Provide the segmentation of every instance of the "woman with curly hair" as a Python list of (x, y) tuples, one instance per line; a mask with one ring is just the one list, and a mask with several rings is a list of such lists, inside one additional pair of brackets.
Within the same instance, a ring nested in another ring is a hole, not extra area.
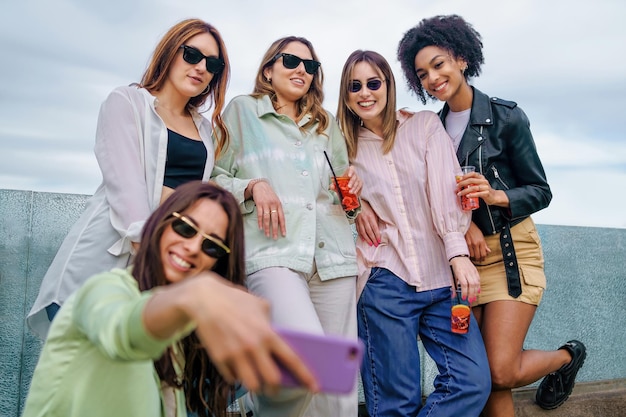
[[(280, 327), (314, 333), (357, 338), (355, 302), (355, 278), (357, 271), (355, 245), (348, 218), (329, 187), (331, 175), (330, 161), (337, 175), (351, 176), (349, 187), (354, 194), (360, 194), (361, 182), (348, 165), (346, 144), (334, 117), (323, 106), (323, 71), (312, 44), (306, 38), (291, 36), (276, 40), (264, 54), (257, 73), (253, 93), (236, 97), (226, 107), (223, 117), (231, 137), (230, 146), (217, 158), (213, 179), (234, 194), (244, 215), (247, 285), (251, 292), (269, 301), (272, 307), (272, 321)], [(253, 415), (295, 417), (303, 415), (311, 399), (308, 392), (284, 389), (278, 396), (255, 395), (240, 402), (241, 409), (252, 410)], [(356, 417), (358, 406), (356, 386), (351, 394), (343, 396), (320, 394), (313, 399), (306, 415), (344, 417)]]
[(277, 389), (281, 378), (276, 360), (290, 368), (307, 387), (317, 390), (314, 378), (286, 343), (271, 329), (268, 303), (245, 292), (243, 228), (239, 206), (230, 193), (214, 184), (194, 181), (180, 186), (146, 221), (141, 237), (142, 243), (131, 267), (95, 274), (63, 304), (52, 325), (34, 374), (24, 411), (24, 417), (41, 416), (146, 416), (185, 417), (188, 410), (205, 417), (225, 417), (237, 380), (250, 390)]
[(552, 195), (530, 131), (528, 118), (515, 102), (488, 96), (468, 83), (469, 78), (479, 76), (483, 60), (481, 36), (470, 24), (456, 14), (423, 19), (418, 25), (406, 32), (398, 47), (398, 55), (408, 86), (425, 104), (429, 98), (446, 102), (439, 114), (456, 149), (457, 158), (462, 165), (473, 165), (477, 171), (461, 177), (457, 190), (458, 196), (479, 197), (481, 206), (472, 212), (472, 222), (465, 236), (471, 257), (481, 276), (481, 290), (473, 309), (485, 343), (492, 377), (492, 391), (483, 414), (487, 416), (514, 416), (514, 410), (511, 389), (532, 383), (545, 376), (537, 391), (536, 400), (541, 407), (548, 409), (556, 408), (566, 400), (572, 391), (576, 375), (586, 356), (585, 346), (577, 340), (571, 340), (555, 351), (523, 350), (523, 343), (546, 286), (543, 255), (540, 240), (531, 215), (549, 205)]

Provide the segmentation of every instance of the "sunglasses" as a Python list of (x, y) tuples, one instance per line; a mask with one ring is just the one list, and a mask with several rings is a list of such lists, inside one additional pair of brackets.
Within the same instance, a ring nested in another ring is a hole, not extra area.
[(273, 57), (272, 63), (276, 61), (281, 57), (284, 58), (282, 62), (284, 67), (288, 69), (294, 69), (298, 67), (301, 62), (304, 63), (305, 71), (309, 74), (314, 75), (320, 67), (320, 62), (310, 59), (302, 59), (299, 57), (291, 54), (285, 53), (280, 53)]
[(201, 248), (204, 253), (210, 257), (215, 258), (220, 258), (230, 253), (230, 249), (218, 239), (214, 237), (201, 232), (193, 222), (187, 217), (174, 211), (171, 215), (177, 218), (172, 223), (172, 229), (180, 236), (184, 238), (189, 239), (199, 233), (204, 238), (201, 245)]
[[(383, 81), (380, 79), (373, 79), (368, 81), (367, 80), (366, 86), (369, 90), (374, 91), (378, 90), (382, 85)], [(361, 90), (363, 85), (361, 81), (356, 80), (352, 80), (349, 85), (349, 91), (353, 93), (357, 93)]]
[(216, 75), (221, 72), (225, 65), (224, 61), (218, 57), (212, 56), (206, 56), (201, 53), (197, 48), (185, 45), (180, 45), (183, 50), (183, 57), (184, 61), (190, 64), (194, 65), (198, 63), (203, 59), (206, 59), (206, 67), (207, 71)]

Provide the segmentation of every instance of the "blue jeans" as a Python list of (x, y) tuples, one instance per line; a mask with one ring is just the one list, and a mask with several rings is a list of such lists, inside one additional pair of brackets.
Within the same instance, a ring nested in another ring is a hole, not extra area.
[[(491, 388), (490, 372), (482, 338), (474, 318), (470, 319), (470, 328), (468, 334), (456, 334), (451, 332), (451, 312), (452, 300), (450, 287), (420, 292), (385, 268), (373, 268), (357, 305), (358, 328), (359, 336), (365, 344), (365, 349), (361, 372), (367, 410), (370, 417), (460, 416), (475, 417), (480, 414), (488, 398)], [(420, 358), (417, 340), (418, 334), (426, 351), (436, 364), (439, 372), (434, 381), (434, 390), (422, 406), (421, 391)]]

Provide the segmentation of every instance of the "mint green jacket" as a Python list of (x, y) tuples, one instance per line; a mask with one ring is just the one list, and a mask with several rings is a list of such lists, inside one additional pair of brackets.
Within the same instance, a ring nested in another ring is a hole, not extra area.
[[(248, 274), (270, 267), (284, 267), (310, 274), (315, 263), (321, 280), (357, 275), (357, 269), (355, 244), (349, 222), (335, 196), (329, 189), (331, 173), (324, 151), (328, 154), (337, 175), (341, 175), (348, 167), (347, 149), (344, 138), (334, 117), (328, 111), (329, 125), (323, 134), (316, 134), (317, 123), (303, 132), (300, 128), (310, 119), (306, 115), (298, 125), (288, 117), (275, 111), (268, 96), (256, 99), (248, 95), (234, 97), (224, 111), (223, 117), (231, 136), (231, 144), (216, 161), (212, 176), (217, 183), (232, 192), (241, 205), (245, 230), (246, 270)], [(249, 181), (258, 178), (266, 178), (281, 201), (286, 221), (286, 237), (279, 236), (277, 240), (265, 236), (263, 231), (258, 228), (256, 206), (252, 200), (244, 201), (244, 193)]]
[[(71, 295), (55, 317), (35, 371), (25, 405), (23, 417), (48, 416), (62, 417), (165, 416), (164, 405), (159, 379), (152, 361), (161, 356), (165, 349), (190, 331), (189, 329), (169, 340), (156, 340), (147, 333), (142, 321), (142, 311), (152, 292), (140, 292), (136, 281), (127, 270), (115, 269), (90, 278), (78, 291)], [(184, 392), (175, 389), (177, 416), (186, 416)]]

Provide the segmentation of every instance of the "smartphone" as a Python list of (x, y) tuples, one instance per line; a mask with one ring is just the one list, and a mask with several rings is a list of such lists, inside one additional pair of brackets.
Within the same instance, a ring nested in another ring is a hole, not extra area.
[[(313, 334), (289, 329), (275, 328), (276, 332), (283, 338), (300, 357), (316, 377), (321, 392), (340, 394), (350, 393), (354, 389), (363, 354), (363, 343), (357, 339), (351, 339), (337, 336)], [(288, 387), (299, 387), (301, 383), (287, 370), (281, 366), (281, 385)]]

